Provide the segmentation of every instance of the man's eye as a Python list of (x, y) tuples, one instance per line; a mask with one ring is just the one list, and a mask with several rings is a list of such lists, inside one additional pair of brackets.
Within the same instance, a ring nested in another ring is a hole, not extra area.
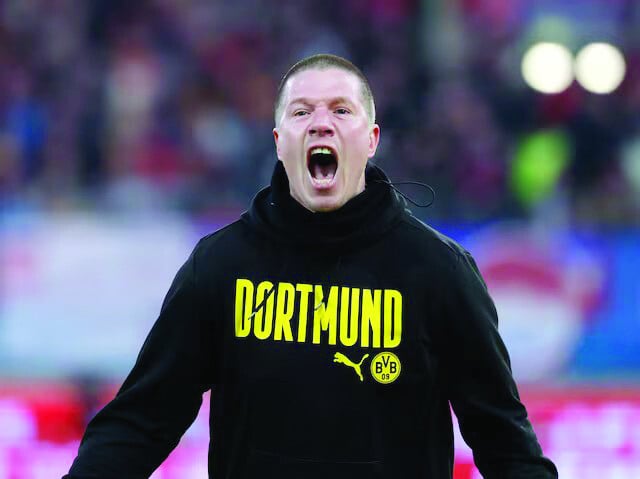
[(299, 110), (294, 112), (294, 116), (302, 116), (307, 114), (308, 112), (304, 110)]
[(351, 112), (348, 109), (344, 108), (337, 108), (335, 111), (336, 113), (341, 115), (345, 114), (349, 114)]

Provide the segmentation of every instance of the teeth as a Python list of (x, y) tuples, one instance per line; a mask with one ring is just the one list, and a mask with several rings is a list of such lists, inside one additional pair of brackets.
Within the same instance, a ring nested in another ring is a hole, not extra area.
[(316, 154), (326, 154), (330, 155), (333, 153), (332, 152), (329, 148), (321, 147), (315, 147), (317, 148), (313, 148), (310, 153), (311, 155)]

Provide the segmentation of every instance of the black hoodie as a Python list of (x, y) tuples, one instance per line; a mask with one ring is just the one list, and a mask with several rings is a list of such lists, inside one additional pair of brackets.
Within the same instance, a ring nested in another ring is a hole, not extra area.
[(158, 319), (145, 342), (134, 367), (115, 399), (91, 420), (67, 479), (146, 478), (166, 458), (197, 414), (204, 391), (211, 389), (209, 476), (218, 479), (441, 479), (453, 477), (453, 440), (450, 403), (458, 417), (465, 441), (472, 447), (476, 463), (485, 478), (556, 478), (555, 466), (542, 454), (512, 379), (507, 352), (498, 334), (496, 311), (472, 257), (463, 248), (411, 216), (379, 167), (367, 166), (365, 191), (334, 212), (313, 214), (291, 198), (285, 170), (278, 161), (270, 186), (257, 194), (249, 210), (238, 221), (202, 239), (176, 277), (166, 297)]

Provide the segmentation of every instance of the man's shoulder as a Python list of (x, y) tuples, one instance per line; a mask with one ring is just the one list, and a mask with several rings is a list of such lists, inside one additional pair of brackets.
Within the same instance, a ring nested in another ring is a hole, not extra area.
[(243, 235), (244, 231), (242, 219), (239, 218), (232, 222), (222, 226), (208, 234), (200, 238), (195, 248), (204, 250), (217, 247), (222, 243), (237, 241), (238, 237)]
[(194, 255), (201, 258), (209, 258), (222, 255), (227, 256), (232, 255), (234, 251), (239, 250), (242, 243), (242, 238), (247, 234), (240, 219), (238, 219), (200, 238), (194, 249)]
[(408, 214), (404, 218), (402, 222), (405, 230), (412, 242), (416, 242), (418, 247), (423, 250), (448, 257), (453, 257), (457, 258), (462, 255), (468, 254), (466, 250), (456, 241), (443, 233), (412, 215)]
[(429, 274), (437, 276), (440, 283), (454, 288), (467, 286), (476, 284), (476, 280), (480, 279), (479, 284), (483, 282), (472, 254), (455, 240), (409, 214), (404, 221), (405, 230), (410, 231), (406, 236), (413, 237), (412, 243), (408, 246), (415, 259), (428, 267)]

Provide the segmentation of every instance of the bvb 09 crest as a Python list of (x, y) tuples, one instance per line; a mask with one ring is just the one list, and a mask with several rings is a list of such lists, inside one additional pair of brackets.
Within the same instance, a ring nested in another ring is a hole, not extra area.
[(370, 367), (372, 376), (378, 383), (387, 384), (392, 382), (397, 379), (401, 371), (401, 364), (398, 358), (394, 353), (388, 352), (381, 352), (375, 356), (371, 362)]

